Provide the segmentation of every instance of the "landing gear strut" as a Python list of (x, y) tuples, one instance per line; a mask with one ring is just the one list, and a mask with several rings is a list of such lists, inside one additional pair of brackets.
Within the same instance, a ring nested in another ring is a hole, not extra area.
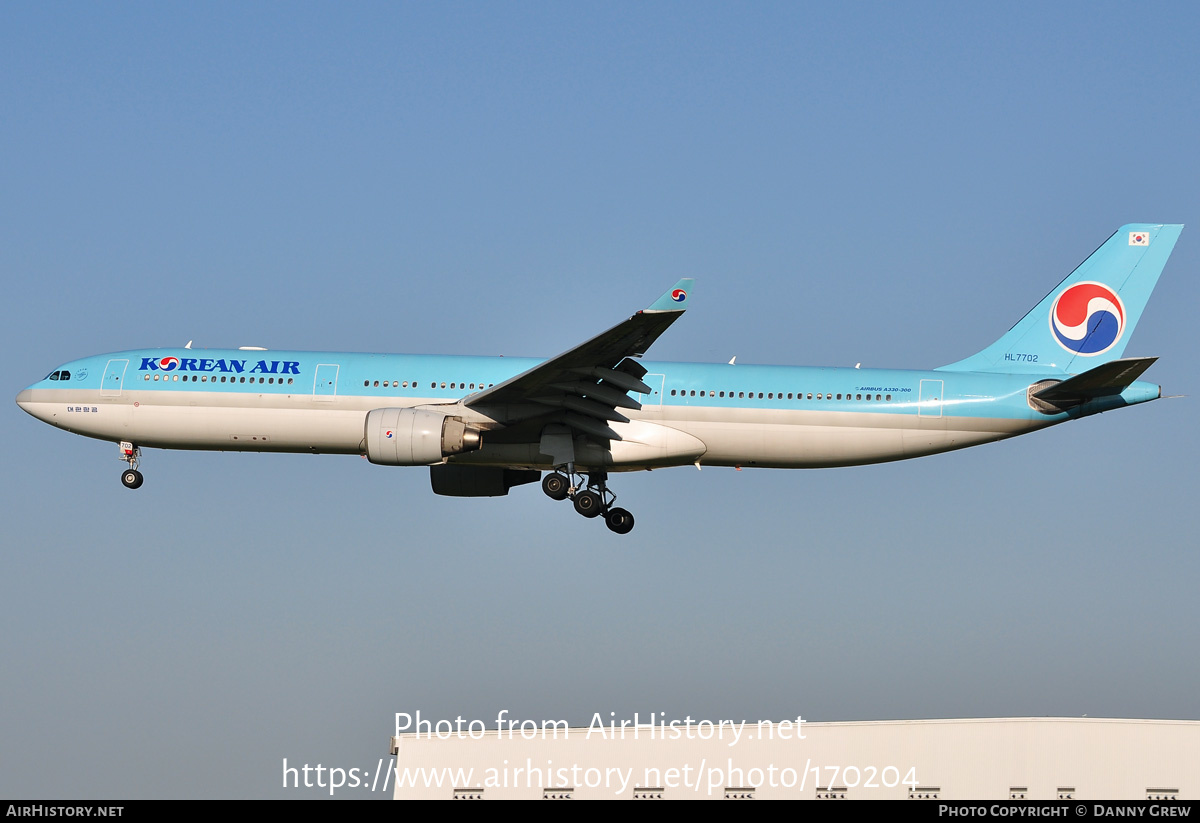
[(143, 483), (143, 475), (138, 469), (141, 449), (128, 442), (121, 442), (120, 447), (120, 459), (128, 463), (129, 468), (122, 472), (121, 481), (128, 489), (138, 489)]
[(573, 464), (555, 470), (543, 479), (542, 487), (545, 494), (555, 500), (572, 499), (575, 510), (581, 515), (590, 519), (602, 515), (608, 528), (618, 534), (627, 534), (634, 528), (634, 516), (625, 509), (611, 506), (617, 497), (606, 485), (607, 473), (602, 471), (588, 473), (585, 487), (581, 475), (575, 473)]

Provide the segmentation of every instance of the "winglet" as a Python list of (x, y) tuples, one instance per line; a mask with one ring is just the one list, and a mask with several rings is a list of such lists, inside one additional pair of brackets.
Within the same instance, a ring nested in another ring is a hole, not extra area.
[(686, 310), (695, 280), (691, 278), (685, 278), (680, 280), (644, 311), (648, 313), (669, 312), (681, 312)]

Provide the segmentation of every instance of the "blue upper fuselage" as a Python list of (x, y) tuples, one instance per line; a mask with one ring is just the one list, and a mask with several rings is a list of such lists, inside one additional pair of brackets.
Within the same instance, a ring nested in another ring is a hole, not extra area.
[[(531, 358), (247, 350), (145, 349), (94, 356), (66, 363), (28, 389), (92, 389), (114, 397), (129, 391), (183, 391), (293, 395), (318, 394), (378, 399), (380, 405), (455, 402), (536, 366), (542, 360)], [(1158, 398), (1159, 386), (1139, 380), (1120, 394), (1067, 412), (1048, 414), (1035, 410), (1028, 401), (1028, 387), (1048, 375), (662, 362), (643, 361), (652, 396), (632, 395), (645, 405), (743, 409), (815, 409), (884, 414), (918, 414), (934, 400), (946, 416), (1032, 420), (1052, 422)]]

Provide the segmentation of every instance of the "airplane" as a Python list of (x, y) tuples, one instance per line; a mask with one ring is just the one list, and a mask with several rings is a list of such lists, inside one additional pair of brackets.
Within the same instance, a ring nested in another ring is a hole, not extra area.
[(65, 363), (19, 393), (15, 402), (29, 414), (66, 431), (119, 443), (123, 485), (135, 490), (144, 483), (139, 467), (142, 448), (355, 454), (387, 466), (428, 466), (434, 493), (460, 497), (503, 496), (516, 486), (537, 482), (552, 500), (569, 500), (585, 518), (601, 516), (613, 533), (628, 534), (635, 521), (608, 486), (608, 473), (682, 466), (808, 468), (862, 465), (924, 456), (995, 441), (1163, 396), (1159, 385), (1138, 380), (1157, 357), (1122, 358), (1125, 347), (1183, 227), (1165, 224), (1128, 224), (1118, 230), (996, 342), (970, 357), (929, 371), (657, 362), (639, 360), (660, 335), (685, 312), (692, 297), (693, 279), (682, 279), (651, 305), (597, 336), (548, 360), (499, 357), (276, 351), (261, 349), (145, 349), (93, 356)]

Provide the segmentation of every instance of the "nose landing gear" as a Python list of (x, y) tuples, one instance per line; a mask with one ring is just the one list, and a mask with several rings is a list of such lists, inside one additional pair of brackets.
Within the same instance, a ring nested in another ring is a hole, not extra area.
[(555, 500), (572, 499), (575, 510), (588, 519), (603, 515), (607, 528), (618, 534), (628, 534), (634, 527), (634, 517), (627, 509), (611, 506), (617, 497), (606, 485), (607, 473), (603, 471), (592, 472), (587, 475), (586, 487), (572, 465), (558, 468), (543, 479), (542, 487), (545, 494)]
[(143, 475), (138, 469), (140, 454), (140, 448), (128, 442), (121, 442), (120, 447), (120, 459), (128, 463), (129, 468), (121, 473), (121, 481), (128, 489), (138, 489), (143, 483)]

